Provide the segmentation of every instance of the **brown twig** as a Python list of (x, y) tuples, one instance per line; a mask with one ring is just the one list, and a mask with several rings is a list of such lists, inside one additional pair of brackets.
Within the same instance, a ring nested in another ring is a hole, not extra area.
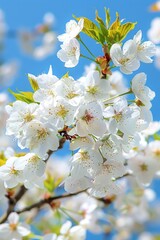
[(54, 201), (58, 200), (59, 199), (69, 198), (70, 197), (75, 196), (85, 191), (79, 191), (79, 192), (67, 194), (60, 195), (52, 197), (46, 198), (48, 199), (43, 199), (38, 202), (24, 208), (20, 210), (16, 211), (15, 212), (19, 214), (24, 212), (29, 211), (34, 208), (38, 208), (38, 209), (42, 207), (45, 204), (50, 204)]
[[(28, 189), (27, 189), (22, 185), (17, 193), (14, 197), (12, 197), (8, 195), (5, 196), (8, 198), (8, 208), (5, 214), (1, 217), (0, 222), (0, 224), (4, 223), (7, 219), (10, 213), (13, 212), (17, 203), (22, 197)], [(58, 149), (62, 149), (64, 144), (66, 140), (65, 138), (61, 138), (59, 141), (59, 145)], [(48, 161), (53, 152), (54, 151), (49, 150), (48, 152), (48, 156), (46, 160), (47, 161)]]
[(22, 185), (17, 193), (14, 197), (12, 197), (8, 195), (6, 196), (8, 199), (8, 207), (7, 211), (2, 217), (0, 220), (0, 224), (4, 223), (7, 219), (10, 213), (14, 211), (15, 206), (19, 200), (20, 200), (27, 190), (23, 185)]

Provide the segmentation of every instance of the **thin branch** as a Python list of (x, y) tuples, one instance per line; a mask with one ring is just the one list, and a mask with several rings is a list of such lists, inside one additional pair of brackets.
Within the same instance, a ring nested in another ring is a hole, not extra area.
[(69, 198), (70, 197), (75, 196), (85, 191), (81, 191), (74, 193), (70, 194), (58, 195), (59, 196), (50, 197), (46, 199), (43, 199), (38, 202), (24, 208), (18, 211), (14, 211), (19, 214), (24, 212), (32, 210), (34, 208), (38, 208), (38, 209), (42, 207), (45, 204), (49, 204), (59, 199)]
[[(22, 197), (26, 192), (29, 189), (27, 189), (22, 185), (17, 193), (14, 197), (11, 197), (8, 195), (5, 196), (8, 198), (8, 208), (5, 214), (1, 217), (0, 222), (0, 224), (4, 223), (7, 219), (11, 212), (14, 212), (15, 207), (17, 203)], [(65, 138), (61, 138), (59, 141), (59, 145), (58, 149), (62, 149), (64, 144), (66, 140)], [(52, 155), (53, 151), (49, 150), (48, 152), (48, 156), (46, 160), (47, 162), (51, 155)]]
[[(64, 137), (59, 140), (59, 145), (58, 150), (63, 148), (65, 141), (66, 143), (66, 138)], [(52, 154), (57, 151), (48, 150), (47, 155), (48, 153), (48, 156), (45, 160), (45, 162), (47, 162)]]
[(8, 207), (7, 211), (2, 217), (0, 220), (0, 224), (4, 223), (7, 219), (10, 214), (10, 213), (14, 211), (15, 206), (17, 203), (22, 197), (26, 192), (28, 189), (27, 189), (22, 185), (17, 193), (14, 197), (11, 197), (7, 195), (6, 197), (8, 198)]

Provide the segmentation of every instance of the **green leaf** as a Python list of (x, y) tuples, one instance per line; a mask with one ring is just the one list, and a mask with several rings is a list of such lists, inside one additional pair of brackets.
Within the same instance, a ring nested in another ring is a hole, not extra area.
[(92, 21), (85, 17), (78, 17), (78, 19), (76, 16), (72, 16), (77, 20), (80, 20), (82, 18), (84, 19), (84, 26), (82, 32), (84, 33), (98, 42), (102, 44), (103, 44), (105, 40), (101, 32), (101, 28), (100, 30), (99, 27), (94, 23)]
[(39, 88), (39, 87), (34, 75), (30, 74), (28, 74), (28, 78), (31, 86), (34, 92), (38, 90)]
[(153, 239), (156, 240), (160, 240), (160, 235), (157, 235), (156, 237), (155, 235)]
[(110, 22), (110, 18), (111, 20), (110, 15), (109, 9), (107, 9), (105, 8), (106, 22), (106, 27), (109, 28)]
[(108, 31), (105, 24), (102, 19), (98, 16), (98, 11), (96, 11), (96, 19), (95, 19), (98, 23), (101, 30), (102, 35), (106, 38), (107, 34), (108, 36)]
[(17, 93), (13, 92), (10, 88), (8, 91), (17, 99), (15, 100), (19, 100), (27, 103), (33, 103), (34, 101), (33, 97), (33, 93), (31, 92), (21, 92)]
[(155, 133), (153, 136), (154, 140), (156, 140), (160, 141), (160, 134)]
[(117, 42), (121, 42), (134, 27), (135, 27), (136, 23), (128, 22), (124, 24), (123, 25), (121, 21), (120, 20), (119, 15), (120, 14), (116, 13), (116, 19), (112, 24), (108, 30), (108, 38), (107, 40), (112, 44), (116, 43)]
[(63, 78), (68, 78), (69, 76), (69, 72), (68, 72), (61, 77)]
[(54, 179), (52, 175), (48, 173), (47, 176), (47, 177), (44, 181), (44, 185), (47, 190), (51, 193), (53, 193), (53, 192), (55, 188)]
[(137, 23), (128, 22), (124, 24), (123, 24), (120, 29), (120, 39), (121, 41), (126, 37), (129, 32), (135, 28), (135, 26)]

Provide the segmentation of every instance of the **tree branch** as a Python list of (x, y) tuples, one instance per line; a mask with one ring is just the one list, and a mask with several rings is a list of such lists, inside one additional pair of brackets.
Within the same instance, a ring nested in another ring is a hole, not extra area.
[(28, 189), (27, 189), (22, 185), (17, 193), (14, 197), (11, 197), (7, 195), (6, 197), (8, 198), (8, 207), (7, 211), (2, 217), (0, 220), (0, 224), (4, 223), (7, 219), (10, 213), (14, 211), (15, 206), (17, 203), (22, 197)]
[[(8, 199), (8, 208), (5, 214), (1, 217), (0, 222), (0, 224), (4, 223), (7, 219), (10, 213), (13, 212), (15, 207), (17, 203), (22, 197), (28, 189), (27, 189), (22, 185), (17, 193), (14, 197), (8, 196), (10, 195), (6, 195), (6, 196)], [(59, 141), (59, 145), (58, 149), (62, 149), (64, 144), (66, 140), (66, 138), (62, 137)], [(54, 151), (49, 150), (48, 152), (48, 156), (46, 160), (46, 162), (48, 161), (50, 157), (53, 152)], [(40, 201), (41, 202), (43, 203), (40, 203), (39, 202), (40, 206), (42, 204), (42, 205), (46, 202)], [(38, 202), (37, 204), (38, 206)]]
[(69, 198), (70, 197), (75, 196), (83, 192), (85, 192), (84, 189), (83, 191), (75, 192), (77, 193), (68, 194), (60, 195), (52, 197), (46, 198), (48, 199), (43, 199), (38, 202), (24, 208), (20, 210), (16, 211), (14, 211), (18, 214), (28, 211), (32, 210), (34, 208), (38, 208), (38, 209), (42, 207), (45, 204), (49, 204), (59, 199)]

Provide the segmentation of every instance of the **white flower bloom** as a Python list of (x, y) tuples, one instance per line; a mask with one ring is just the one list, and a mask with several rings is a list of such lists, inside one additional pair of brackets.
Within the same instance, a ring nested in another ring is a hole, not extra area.
[(138, 240), (155, 240), (154, 234), (153, 236), (151, 233), (147, 232), (143, 232), (143, 234), (142, 232), (138, 238)]
[(156, 161), (158, 166), (159, 166), (157, 170), (159, 171), (160, 169), (160, 141), (156, 140), (155, 141), (151, 141), (148, 145), (146, 149), (146, 152), (147, 156), (150, 156), (150, 158)]
[(113, 62), (115, 66), (119, 66), (121, 71), (126, 74), (130, 74), (134, 71), (138, 69), (140, 65), (140, 63), (136, 56), (136, 51), (137, 47), (135, 42), (133, 40), (129, 40), (124, 44), (123, 49), (121, 49), (121, 45), (116, 43), (117, 44), (113, 44), (110, 50), (110, 55)]
[(160, 47), (157, 46), (156, 48), (155, 61), (155, 65), (159, 70), (160, 66)]
[(153, 135), (157, 132), (160, 131), (160, 121), (153, 121), (155, 122), (151, 122), (148, 127), (148, 128), (143, 131), (143, 133), (146, 137), (149, 136)]
[(79, 225), (72, 227), (72, 223), (69, 221), (67, 221), (67, 222), (63, 224), (60, 230), (60, 234), (61, 234), (58, 238), (57, 240), (85, 240), (86, 236), (86, 231), (83, 227)]
[(62, 50), (61, 48), (57, 53), (57, 57), (63, 62), (65, 62), (65, 67), (71, 68), (76, 66), (78, 64), (80, 55), (80, 45), (78, 41), (76, 41), (78, 40), (74, 38), (68, 41), (65, 41), (61, 46)]
[(91, 187), (92, 186), (91, 181), (90, 179), (84, 176), (83, 176), (79, 178), (74, 178), (76, 177), (71, 175), (65, 179), (64, 186), (65, 191), (66, 191), (70, 193), (75, 193), (79, 191), (85, 190)]
[(32, 121), (25, 130), (25, 133), (23, 138), (21, 140), (20, 138), (18, 144), (22, 149), (24, 148), (28, 148), (34, 153), (41, 157), (44, 157), (48, 150), (53, 150), (51, 151), (57, 150), (57, 149), (59, 145), (59, 140), (57, 136), (57, 128), (52, 125), (48, 123), (44, 123), (34, 120), (36, 121)]
[[(0, 84), (6, 86), (8, 86), (12, 84), (15, 77), (18, 71), (19, 67), (19, 65), (17, 61), (15, 60), (11, 60), (13, 61), (2, 63), (0, 66)], [(1, 29), (0, 31), (0, 39), (1, 37)], [(1, 27), (1, 22), (0, 24), (0, 29)]]
[(43, 74), (36, 77), (32, 75), (29, 75), (29, 77), (33, 78), (37, 83), (39, 87), (39, 88), (33, 95), (33, 97), (36, 102), (40, 102), (45, 100), (47, 99), (54, 98), (56, 96), (55, 89), (55, 85), (59, 80), (56, 76), (52, 74), (52, 67), (50, 66), (48, 73), (49, 74)]
[(71, 126), (69, 125), (73, 124), (76, 107), (72, 105), (62, 97), (57, 97), (55, 100), (51, 99), (50, 101), (46, 101), (42, 102), (40, 108), (44, 115), (43, 118), (47, 120), (46, 121), (55, 126), (59, 129), (63, 129), (64, 127), (64, 125)]
[(6, 126), (6, 134), (9, 135), (14, 135), (18, 138), (22, 136), (23, 136), (23, 132), (25, 128), (31, 121), (37, 117), (37, 115), (36, 111), (38, 110), (39, 106), (38, 104), (34, 103), (28, 104), (19, 100), (14, 102), (12, 107), (8, 106), (7, 105), (7, 110), (10, 115), (7, 121)]
[(34, 181), (35, 176), (41, 177), (44, 173), (45, 169), (45, 162), (35, 154), (33, 153), (29, 153), (24, 156), (20, 157), (16, 160), (15, 165), (14, 165), (16, 170), (22, 170), (23, 168), (24, 179), (29, 179), (29, 180), (33, 179)]
[(83, 76), (86, 77), (89, 73), (89, 72), (97, 70), (96, 69), (96, 64), (97, 63), (93, 62), (89, 65), (87, 65), (84, 67), (84, 71)]
[(136, 128), (137, 132), (141, 132), (142, 131), (148, 127), (150, 122), (154, 120), (153, 119), (152, 112), (148, 109), (145, 107), (143, 106), (139, 108), (140, 110), (140, 114), (139, 118), (136, 123)]
[(146, 155), (142, 153), (138, 153), (135, 157), (129, 159), (128, 163), (129, 169), (133, 171), (133, 175), (134, 174), (136, 178), (138, 183), (141, 185), (146, 185), (148, 186), (151, 182), (157, 170), (157, 165), (156, 161), (154, 161), (151, 157), (151, 156)]
[(40, 177), (39, 177), (35, 175), (34, 177), (30, 178), (29, 177), (25, 179), (23, 183), (24, 183), (25, 188), (30, 189), (35, 188), (35, 187), (40, 189), (44, 189), (44, 180), (45, 180), (44, 176)]
[(107, 160), (103, 165), (102, 167), (102, 171), (98, 174), (97, 175), (94, 179), (92, 187), (88, 190), (90, 194), (94, 196), (99, 198), (104, 197), (108, 195), (118, 194), (120, 192), (120, 188), (117, 184), (115, 180), (113, 182), (113, 178), (115, 178), (123, 176), (126, 172), (126, 171), (125, 167), (121, 161)]
[(25, 53), (26, 54), (31, 56), (35, 58), (36, 59), (41, 60), (53, 53), (57, 39), (56, 33), (53, 31), (54, 15), (50, 13), (46, 13), (43, 18), (43, 22), (39, 25), (37, 26), (35, 26), (34, 31), (36, 31), (36, 33), (35, 35), (33, 31), (29, 31), (23, 30), (19, 31), (20, 44), (22, 49)]
[(108, 80), (110, 83), (110, 88), (111, 86), (109, 93), (112, 96), (120, 94), (126, 92), (127, 90), (126, 86), (124, 84), (124, 79), (122, 74), (120, 73), (122, 72), (116, 71), (112, 72), (112, 75), (109, 76)]
[(136, 129), (136, 122), (138, 119), (140, 115), (140, 111), (138, 107), (130, 106), (128, 106), (128, 104), (127, 100), (123, 97), (116, 99), (113, 106), (110, 106), (105, 109), (103, 114), (105, 118), (110, 118), (109, 125), (109, 129), (113, 129), (117, 128), (124, 133), (129, 134), (127, 135), (132, 135), (135, 133)]
[(63, 42), (67, 40), (73, 39), (74, 38), (82, 31), (84, 23), (84, 19), (82, 17), (78, 22), (78, 23), (74, 20), (70, 20), (66, 25), (66, 33), (62, 34), (57, 37), (59, 41)]
[(141, 142), (143, 137), (141, 134), (136, 132), (134, 135), (130, 135), (124, 134), (123, 136), (122, 143), (122, 147), (124, 151), (125, 152), (130, 154), (130, 150), (135, 149), (136, 149), (141, 146)]
[(19, 220), (19, 215), (17, 213), (13, 212), (9, 215), (8, 219), (8, 223), (4, 223), (0, 225), (0, 231), (1, 239), (4, 240), (12, 240), (10, 239), (17, 240), (22, 240), (22, 238), (30, 234), (30, 230), (29, 225), (28, 225), (24, 223), (20, 223)]
[(150, 102), (155, 96), (155, 94), (149, 87), (145, 86), (146, 80), (147, 79), (146, 74), (142, 72), (143, 73), (136, 74), (134, 78), (132, 80), (132, 86), (131, 88), (136, 97), (149, 109), (151, 107), (151, 103)]
[(105, 133), (106, 129), (106, 125), (103, 119), (102, 113), (102, 109), (100, 105), (96, 102), (89, 102), (91, 103), (81, 105), (78, 110), (77, 114), (76, 115), (77, 122), (76, 123), (76, 130), (78, 135), (82, 137), (86, 136), (89, 134), (93, 134), (97, 136), (101, 136)]
[(137, 58), (141, 61), (145, 63), (151, 63), (153, 60), (150, 58), (155, 55), (156, 51), (156, 47), (155, 46), (152, 42), (148, 41), (146, 41), (142, 43), (141, 44), (142, 34), (141, 30), (139, 31), (138, 31), (136, 35), (135, 35), (133, 39), (135, 42), (137, 46)]
[(55, 87), (55, 91), (57, 95), (58, 96), (62, 97), (72, 105), (77, 106), (80, 102), (82, 98), (82, 92), (81, 88), (82, 88), (79, 82), (74, 80), (73, 78), (69, 76), (70, 77), (64, 77), (60, 79), (61, 80), (57, 82)]
[(90, 136), (85, 136), (87, 137), (81, 137), (73, 138), (71, 141), (70, 146), (70, 150), (74, 151), (75, 150), (79, 148), (86, 148), (84, 147), (92, 149), (94, 145), (94, 141), (93, 140)]
[(47, 234), (43, 236), (43, 240), (57, 240), (57, 235), (55, 234)]
[(72, 177), (77, 178), (81, 178), (81, 176), (90, 177), (90, 176), (94, 176), (100, 169), (103, 162), (103, 159), (99, 152), (95, 150), (87, 149), (83, 148), (85, 149), (81, 149), (75, 154), (74, 154), (70, 161), (72, 166), (72, 170), (71, 173)]
[(151, 23), (151, 27), (148, 31), (148, 37), (153, 43), (158, 44), (160, 43), (160, 33), (159, 29), (160, 23), (160, 17), (156, 17), (158, 18), (154, 18)]
[(6, 162), (5, 165), (1, 166), (0, 169), (0, 179), (4, 181), (4, 184), (5, 188), (12, 188), (18, 185), (18, 184), (23, 182), (23, 167), (18, 170), (15, 169), (15, 164), (18, 158), (19, 157), (13, 157), (9, 158)]
[(88, 102), (99, 100), (103, 100), (110, 96), (108, 94), (108, 93), (110, 89), (109, 81), (105, 79), (101, 79), (100, 77), (100, 73), (97, 71), (90, 71), (87, 76), (81, 79), (81, 81), (80, 81), (84, 88), (84, 100)]
[(101, 141), (102, 142), (100, 146), (102, 153), (105, 159), (106, 158), (108, 160), (112, 160), (123, 161), (124, 159), (123, 155), (122, 157), (121, 139), (118, 139), (118, 136), (114, 135), (109, 135), (111, 136), (104, 136)]
[(7, 159), (14, 156), (15, 154), (15, 152), (13, 148), (9, 147), (8, 146), (4, 152), (4, 154)]
[(42, 41), (41, 45), (40, 45), (36, 47), (34, 47), (32, 54), (35, 59), (41, 60), (47, 57), (52, 54), (53, 54), (55, 48), (56, 38), (56, 34), (54, 32), (50, 31), (43, 34), (45, 35), (42, 37)]

